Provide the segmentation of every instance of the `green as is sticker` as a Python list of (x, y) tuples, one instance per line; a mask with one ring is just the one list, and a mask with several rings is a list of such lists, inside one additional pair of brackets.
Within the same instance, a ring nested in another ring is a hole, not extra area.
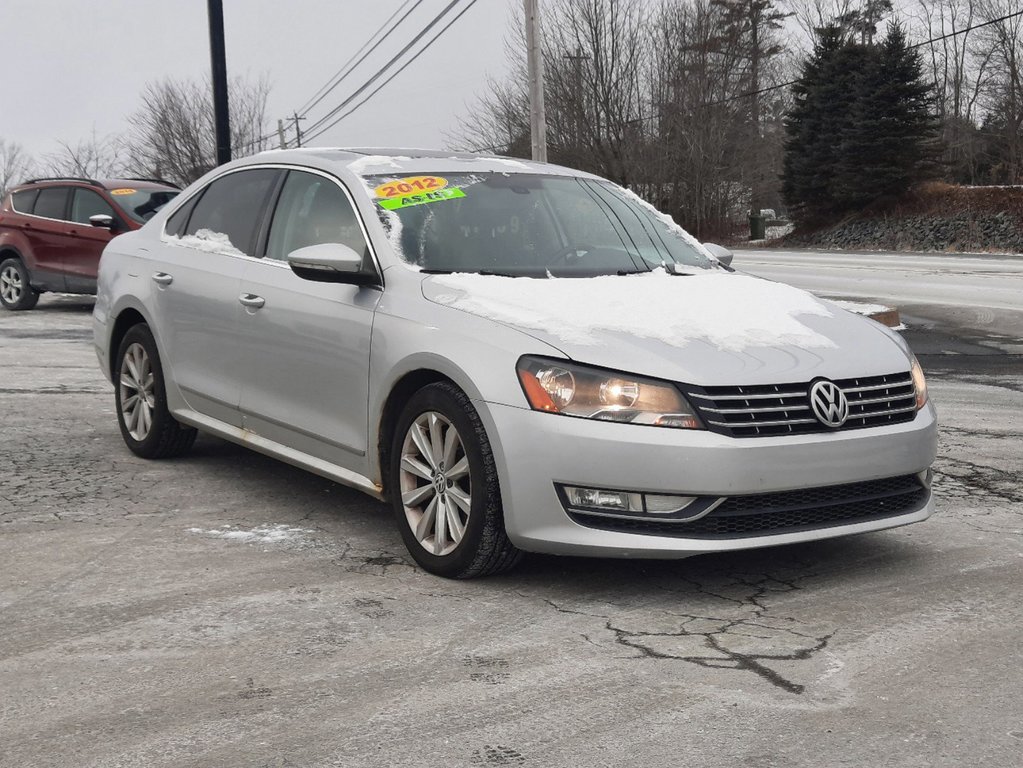
[(393, 197), (376, 201), (383, 209), (392, 210), (457, 198), (465, 197), (464, 191), (457, 188), (445, 188), (438, 190)]

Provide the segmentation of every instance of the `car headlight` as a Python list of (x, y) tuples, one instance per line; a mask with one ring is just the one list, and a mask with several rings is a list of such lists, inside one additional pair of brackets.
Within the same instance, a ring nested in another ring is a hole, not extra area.
[(926, 381), (923, 371), (915, 355), (911, 356), (911, 374), (916, 396), (916, 407), (919, 411), (927, 403), (928, 397)]
[(528, 402), (533, 409), (562, 415), (625, 423), (684, 429), (704, 429), (702, 424), (694, 411), (675, 386), (663, 382), (571, 363), (566, 361), (524, 356), (517, 363), (517, 372)]

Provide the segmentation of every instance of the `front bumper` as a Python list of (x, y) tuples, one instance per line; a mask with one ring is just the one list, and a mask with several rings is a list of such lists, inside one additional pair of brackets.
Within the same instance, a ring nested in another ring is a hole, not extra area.
[(684, 557), (709, 551), (725, 551), (786, 544), (885, 529), (924, 520), (934, 511), (930, 492), (923, 494), (919, 504), (897, 515), (848, 524), (832, 525), (776, 534), (723, 538), (694, 538), (605, 530), (579, 524), (571, 519), (556, 491), (556, 484), (618, 489), (638, 492), (725, 497), (841, 485), (914, 474), (927, 470), (935, 458), (937, 429), (934, 409), (929, 403), (912, 422), (891, 426), (826, 433), (757, 438), (734, 438), (705, 431), (667, 429), (592, 421), (548, 414), (510, 406), (479, 402), (475, 404), (486, 426), (498, 467), (507, 532), (514, 544), (524, 550), (544, 553), (628, 557)]

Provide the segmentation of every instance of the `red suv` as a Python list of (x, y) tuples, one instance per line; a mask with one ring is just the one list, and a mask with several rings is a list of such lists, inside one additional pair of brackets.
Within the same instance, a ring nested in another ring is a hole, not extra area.
[(111, 238), (122, 232), (138, 229), (180, 191), (174, 185), (155, 179), (116, 179), (102, 181), (72, 178), (49, 178), (34, 180), (13, 188), (0, 205), (0, 304), (8, 310), (26, 310), (35, 306), (41, 292), (95, 294), (97, 272), (101, 253)]

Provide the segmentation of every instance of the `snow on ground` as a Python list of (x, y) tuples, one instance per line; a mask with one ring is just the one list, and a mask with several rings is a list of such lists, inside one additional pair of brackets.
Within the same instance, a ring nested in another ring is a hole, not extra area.
[(843, 300), (830, 299), (831, 302), (848, 311), (864, 315), (870, 315), (885, 312), (892, 311), (892, 308), (884, 305), (849, 301)]
[(835, 343), (796, 319), (801, 315), (832, 317), (833, 313), (814, 296), (790, 286), (744, 275), (716, 272), (687, 276), (673, 276), (660, 269), (640, 275), (595, 277), (586, 279), (561, 278), (537, 279), (461, 274), (431, 276), (428, 281), (431, 300), (513, 326), (545, 331), (567, 343), (599, 346), (606, 331), (656, 339), (679, 348), (694, 340), (702, 340), (729, 351), (742, 351), (751, 347), (790, 345), (805, 347), (833, 347)]
[(794, 224), (791, 223), (777, 226), (771, 226), (766, 228), (766, 239), (771, 240), (783, 237), (791, 233), (794, 229)]
[(190, 533), (244, 543), (258, 543), (262, 544), (292, 542), (302, 539), (315, 532), (311, 530), (282, 524), (263, 524), (248, 530), (228, 525), (225, 525), (218, 529), (205, 530), (200, 528), (192, 528), (188, 529)]

